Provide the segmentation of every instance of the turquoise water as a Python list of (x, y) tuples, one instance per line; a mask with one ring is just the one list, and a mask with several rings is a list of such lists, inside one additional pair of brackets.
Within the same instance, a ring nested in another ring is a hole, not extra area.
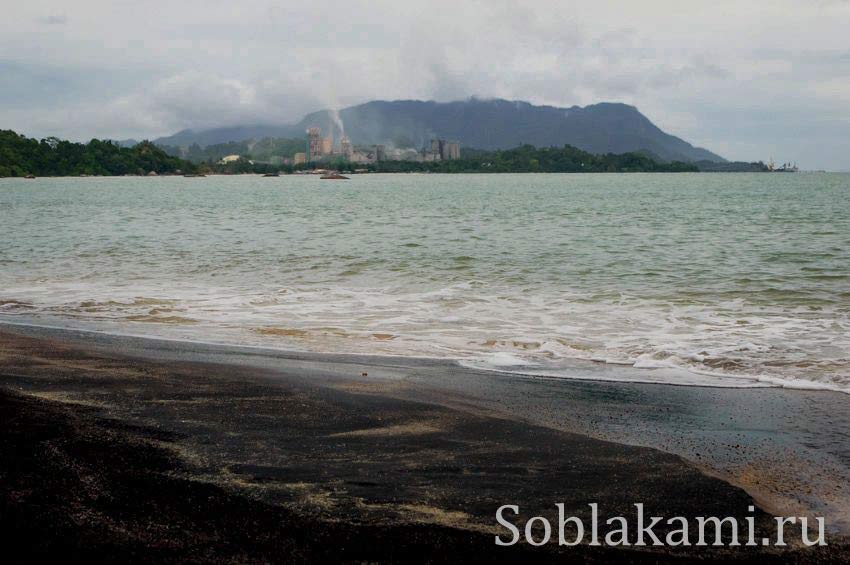
[(171, 178), (0, 179), (0, 316), (7, 320), (71, 325), (131, 333), (313, 350), (455, 358), (470, 366), (542, 375), (742, 386), (804, 386), (850, 391), (850, 174), (614, 174), (610, 175), (360, 175), (347, 182), (321, 181), (315, 176)]

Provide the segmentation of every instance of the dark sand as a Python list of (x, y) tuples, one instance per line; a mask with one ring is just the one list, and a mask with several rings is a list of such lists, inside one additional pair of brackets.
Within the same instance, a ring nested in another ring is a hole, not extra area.
[[(495, 509), (502, 504), (519, 504), (524, 518), (541, 513), (555, 520), (554, 503), (564, 502), (568, 513), (588, 517), (588, 502), (597, 502), (604, 516), (634, 516), (633, 502), (643, 502), (654, 516), (746, 516), (754, 498), (742, 489), (707, 474), (682, 457), (656, 449), (619, 444), (565, 431), (566, 420), (543, 426), (531, 421), (551, 419), (551, 409), (533, 399), (540, 389), (520, 386), (504, 393), (512, 407), (498, 410), (493, 395), (474, 392), (477, 385), (498, 392), (507, 382), (488, 374), (464, 373), (464, 390), (457, 390), (445, 364), (289, 354), (4, 325), (0, 333), (0, 525), (7, 551), (23, 550), (25, 556), (103, 560), (287, 561), (296, 559), (393, 560), (474, 560), (516, 558), (646, 561), (688, 560), (703, 555), (729, 560), (846, 562), (850, 555), (843, 538), (832, 536), (828, 548), (637, 549), (494, 546)], [(600, 419), (629, 386), (571, 382), (561, 392), (558, 414), (582, 414), (591, 394)], [(640, 398), (631, 398), (632, 418), (640, 430), (646, 408)], [(760, 509), (755, 512), (760, 534), (768, 535), (772, 524)], [(600, 401), (596, 387), (607, 387), (609, 396)], [(521, 403), (541, 408), (519, 410)]]

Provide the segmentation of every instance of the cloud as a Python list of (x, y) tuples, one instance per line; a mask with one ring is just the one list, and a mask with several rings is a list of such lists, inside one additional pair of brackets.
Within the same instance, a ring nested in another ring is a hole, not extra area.
[(67, 23), (69, 18), (64, 14), (58, 14), (54, 15), (50, 15), (39, 18), (38, 21), (43, 24), (48, 25), (63, 25)]

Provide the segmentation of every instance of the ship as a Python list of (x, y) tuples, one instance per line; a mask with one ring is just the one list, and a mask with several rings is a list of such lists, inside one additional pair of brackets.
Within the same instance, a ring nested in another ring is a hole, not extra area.
[(327, 180), (349, 180), (349, 177), (342, 175), (337, 172), (331, 172), (321, 176), (320, 179)]
[(794, 173), (799, 172), (799, 170), (796, 164), (787, 163), (783, 163), (781, 166), (777, 167), (774, 162), (772, 158), (771, 158), (767, 165), (768, 172), (777, 172), (781, 173), (788, 172)]

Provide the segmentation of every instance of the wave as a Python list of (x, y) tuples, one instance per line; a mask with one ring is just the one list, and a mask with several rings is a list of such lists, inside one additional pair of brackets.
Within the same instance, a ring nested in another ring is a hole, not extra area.
[[(826, 391), (850, 394), (850, 386), (829, 382), (760, 374), (730, 374), (698, 369), (685, 365), (678, 365), (673, 362), (657, 364), (631, 364), (616, 360), (593, 360), (588, 362), (603, 365), (614, 365), (618, 369), (613, 371), (567, 363), (559, 367), (542, 368), (539, 364), (529, 364), (529, 362), (511, 354), (500, 353), (490, 357), (484, 357), (468, 360), (458, 360), (459, 365), (468, 368), (529, 377), (542, 378), (647, 384), (657, 384), (679, 386), (694, 386), (712, 388), (783, 388), (799, 390)], [(582, 358), (573, 361), (584, 361)]]
[(44, 283), (0, 298), (0, 314), (10, 319), (44, 320), (63, 319), (95, 327), (167, 337), (195, 337), (239, 345), (253, 345), (331, 353), (395, 355), (453, 359), (470, 367), (544, 377), (657, 382), (703, 386), (777, 386), (850, 392), (850, 320), (847, 308), (835, 302), (813, 305), (775, 303), (768, 305), (740, 296), (723, 295), (713, 300), (688, 298), (684, 293), (672, 298), (648, 298), (602, 289), (591, 292), (556, 292), (538, 287), (496, 285), (477, 278), (440, 286), (363, 288), (313, 284), (273, 288), (147, 285), (120, 292), (114, 287), (78, 283), (71, 285)]

